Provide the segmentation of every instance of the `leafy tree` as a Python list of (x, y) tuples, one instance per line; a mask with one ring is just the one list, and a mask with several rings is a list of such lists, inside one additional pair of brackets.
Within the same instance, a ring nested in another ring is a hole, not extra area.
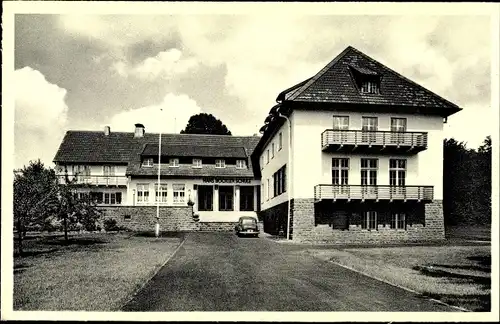
[(202, 113), (195, 115), (191, 116), (184, 130), (181, 130), (181, 134), (204, 134), (227, 135), (231, 135), (231, 133), (223, 123), (218, 119), (211, 114)]
[(487, 224), (491, 222), (491, 138), (488, 136), (481, 147), (476, 150), (467, 148), (464, 142), (458, 142), (454, 139), (445, 139), (444, 144), (443, 194), (443, 205), (445, 221), (446, 225), (455, 225), (462, 224), (466, 225), (481, 224)]
[(89, 194), (78, 194), (76, 190), (76, 176), (71, 181), (66, 172), (65, 177), (65, 182), (59, 185), (58, 197), (59, 203), (57, 216), (62, 222), (64, 233), (64, 238), (67, 243), (68, 239), (68, 231), (78, 226), (85, 228), (87, 230), (95, 230), (97, 221), (100, 216), (100, 212), (97, 210), (95, 202)]
[(41, 161), (30, 161), (29, 165), (20, 170), (15, 170), (14, 181), (14, 197), (13, 204), (14, 220), (18, 235), (18, 250), (19, 254), (23, 254), (23, 239), (28, 229), (37, 226), (42, 226), (46, 217), (56, 212), (58, 203), (57, 196), (58, 188), (57, 179), (54, 170), (45, 167)]

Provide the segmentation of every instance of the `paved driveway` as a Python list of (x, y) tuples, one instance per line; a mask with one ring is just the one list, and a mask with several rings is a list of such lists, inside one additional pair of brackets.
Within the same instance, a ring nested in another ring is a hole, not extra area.
[(327, 262), (322, 261), (301, 252), (303, 247), (273, 242), (264, 238), (239, 238), (232, 234), (222, 233), (190, 233), (177, 253), (159, 272), (122, 310), (127, 311), (442, 311), (454, 311), (453, 309)]

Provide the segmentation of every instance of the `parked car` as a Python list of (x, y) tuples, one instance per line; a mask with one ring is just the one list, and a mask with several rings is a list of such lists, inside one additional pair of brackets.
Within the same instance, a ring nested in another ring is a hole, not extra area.
[(249, 235), (256, 237), (258, 237), (259, 233), (258, 222), (256, 218), (251, 216), (243, 216), (241, 217), (240, 217), (237, 224), (235, 228), (236, 235), (240, 236)]

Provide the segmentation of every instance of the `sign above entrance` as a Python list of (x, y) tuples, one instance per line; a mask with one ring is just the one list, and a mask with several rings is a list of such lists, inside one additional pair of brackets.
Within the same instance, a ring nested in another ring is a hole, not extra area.
[(203, 183), (238, 183), (245, 183), (250, 184), (252, 179), (253, 178), (232, 178), (214, 177), (205, 177), (202, 179)]

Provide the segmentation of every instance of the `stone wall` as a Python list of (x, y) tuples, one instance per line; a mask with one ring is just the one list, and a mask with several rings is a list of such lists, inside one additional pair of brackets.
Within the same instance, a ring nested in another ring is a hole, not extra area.
[(286, 237), (287, 224), (288, 200), (286, 202), (279, 204), (265, 210), (260, 211), (258, 216), (262, 223), (261, 231), (273, 235), (281, 236)]
[(216, 232), (233, 232), (237, 222), (199, 222), (199, 231)]
[[(387, 218), (382, 218), (376, 230), (372, 230), (362, 229), (359, 219), (359, 215), (350, 217), (349, 225), (344, 229), (338, 229), (334, 227), (334, 222), (326, 223), (318, 221), (318, 204), (315, 204), (313, 199), (293, 199), (292, 204), (293, 226), (293, 240), (300, 242), (308, 242), (342, 244), (393, 243), (404, 242), (435, 241), (444, 239), (444, 221), (442, 207), (442, 201), (434, 201), (431, 203), (416, 205), (394, 205), (397, 206), (410, 206), (409, 214), (413, 213), (412, 208), (421, 208), (421, 212), (414, 212), (414, 215), (410, 215), (405, 229), (392, 229), (388, 223)], [(367, 208), (360, 204), (351, 203), (354, 208)], [(382, 210), (387, 211), (387, 207), (382, 207)]]
[[(157, 206), (110, 206), (108, 207), (98, 207), (103, 213), (103, 219), (115, 219), (118, 225), (133, 231), (154, 231), (156, 222)], [(177, 207), (171, 206), (164, 206), (160, 208), (159, 221), (161, 231), (195, 231), (199, 230), (199, 224), (193, 220), (193, 212), (191, 206), (181, 206)]]

